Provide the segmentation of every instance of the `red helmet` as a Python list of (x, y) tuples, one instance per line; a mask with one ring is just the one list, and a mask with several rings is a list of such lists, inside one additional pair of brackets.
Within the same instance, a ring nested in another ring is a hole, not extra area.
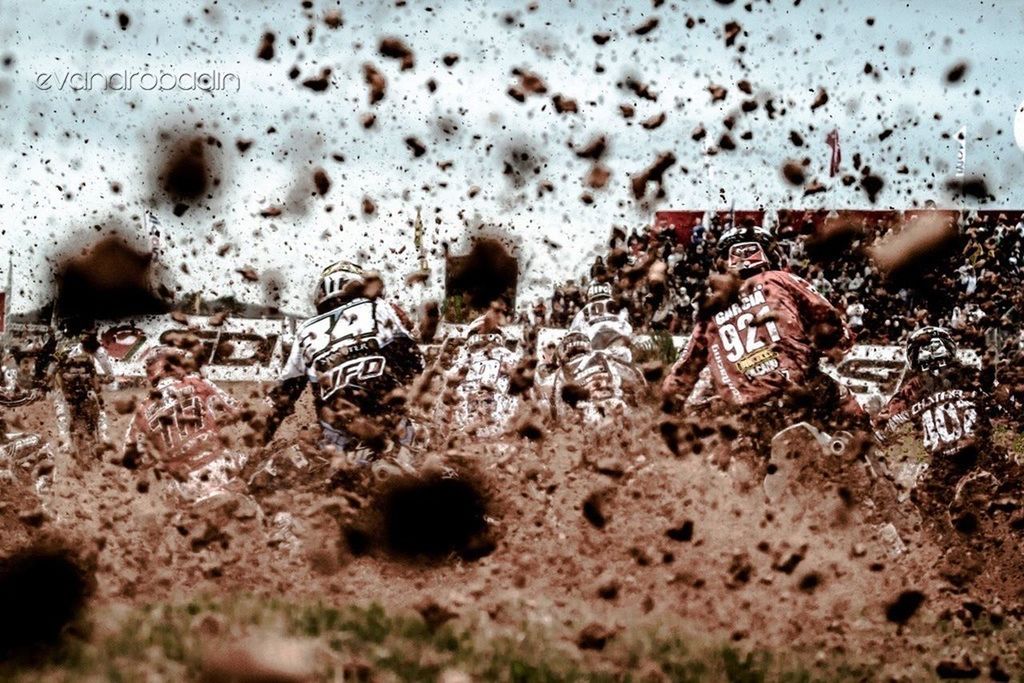
[(179, 348), (170, 346), (158, 346), (147, 351), (143, 358), (143, 362), (148, 380), (154, 385), (164, 378), (172, 378), (179, 379), (195, 371), (195, 360), (191, 353)]
[(725, 261), (727, 268), (745, 277), (760, 271), (780, 267), (780, 257), (777, 242), (770, 232), (763, 228), (754, 226), (729, 229), (719, 239), (717, 245), (719, 254)]

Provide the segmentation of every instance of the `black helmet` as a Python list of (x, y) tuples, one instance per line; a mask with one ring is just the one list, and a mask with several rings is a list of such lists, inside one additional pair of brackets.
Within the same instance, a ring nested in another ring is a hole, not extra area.
[(946, 329), (938, 327), (929, 326), (914, 331), (909, 337), (906, 343), (906, 352), (907, 362), (914, 371), (935, 371), (949, 367), (956, 363), (958, 346)]
[(728, 270), (734, 270), (745, 277), (767, 269), (778, 269), (781, 265), (780, 251), (775, 237), (767, 230), (757, 225), (729, 229), (718, 238), (717, 246), (718, 253), (725, 263)]

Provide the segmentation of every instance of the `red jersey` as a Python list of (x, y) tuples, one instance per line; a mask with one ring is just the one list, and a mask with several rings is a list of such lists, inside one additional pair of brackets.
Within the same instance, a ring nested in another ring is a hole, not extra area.
[(180, 379), (166, 378), (159, 383), (149, 399), (138, 406), (128, 432), (128, 446), (136, 445), (141, 453), (151, 453), (163, 463), (177, 469), (184, 475), (200, 469), (219, 457), (224, 449), (219, 437), (219, 429), (225, 418), (235, 411), (235, 403), (230, 396), (202, 377), (192, 375)]
[(756, 404), (783, 393), (792, 386), (801, 386), (818, 371), (817, 364), (822, 351), (813, 341), (816, 336), (827, 338), (827, 343), (843, 352), (853, 345), (853, 335), (840, 314), (810, 283), (788, 272), (775, 270), (762, 272), (745, 280), (737, 297), (722, 310), (698, 321), (678, 360), (672, 369), (679, 394), (685, 398), (693, 388), (704, 365), (710, 367), (712, 384), (717, 394), (731, 404), (741, 406)]

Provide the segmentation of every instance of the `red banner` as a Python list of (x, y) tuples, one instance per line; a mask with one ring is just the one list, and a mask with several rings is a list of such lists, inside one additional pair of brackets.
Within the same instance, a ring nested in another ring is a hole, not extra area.
[(810, 235), (819, 234), (830, 210), (820, 209), (779, 209), (777, 213), (778, 219), (778, 227), (777, 232), (779, 236)]
[(763, 226), (764, 214), (764, 210), (738, 210), (732, 211), (727, 210), (715, 212), (715, 218), (716, 226), (719, 231), (733, 227)]
[(903, 216), (905, 224), (919, 218), (938, 217), (942, 217), (947, 225), (956, 223), (960, 217), (960, 211), (953, 209), (916, 209), (905, 211)]
[(695, 227), (702, 223), (705, 212), (701, 211), (659, 211), (655, 213), (654, 224), (654, 232), (672, 231), (677, 241), (681, 243), (689, 242)]

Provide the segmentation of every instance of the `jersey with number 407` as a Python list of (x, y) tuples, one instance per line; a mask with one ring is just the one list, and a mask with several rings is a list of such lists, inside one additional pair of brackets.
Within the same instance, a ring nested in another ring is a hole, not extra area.
[(926, 450), (933, 455), (947, 456), (956, 454), (960, 449), (970, 445), (986, 445), (991, 427), (977, 378), (967, 368), (955, 367), (942, 376), (937, 377), (921, 374), (906, 379), (884, 408), (875, 418), (876, 431), (883, 442), (889, 442), (905, 425), (910, 425)]
[(673, 370), (680, 378), (687, 395), (693, 387), (703, 366), (710, 368), (713, 388), (721, 398), (734, 405), (752, 405), (781, 394), (794, 386), (801, 386), (816, 370), (821, 351), (813, 340), (817, 338), (826, 340), (834, 348), (844, 351), (852, 345), (852, 335), (841, 315), (811, 284), (799, 277), (784, 271), (766, 271), (744, 280), (739, 292), (722, 310), (698, 321)]

